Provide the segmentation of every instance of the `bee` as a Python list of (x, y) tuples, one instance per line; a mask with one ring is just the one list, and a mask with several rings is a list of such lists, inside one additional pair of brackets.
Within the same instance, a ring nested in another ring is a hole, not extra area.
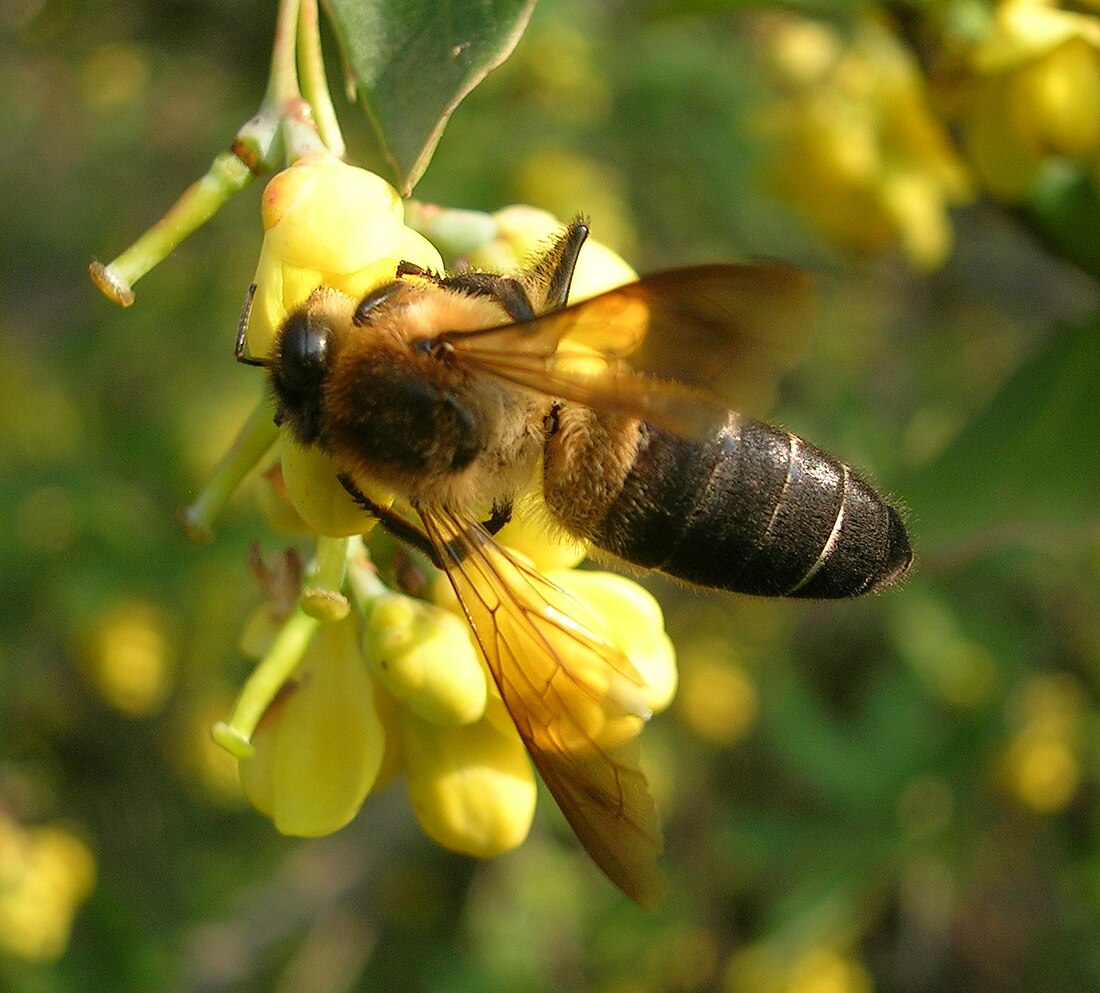
[[(244, 355), (245, 320), (237, 336), (237, 358), (265, 368), (278, 420), (301, 443), (331, 454), (347, 491), (394, 535), (422, 550), (447, 574), (528, 752), (567, 820), (599, 867), (634, 901), (651, 905), (660, 891), (661, 828), (638, 757), (636, 736), (608, 730), (648, 718), (638, 672), (617, 648), (562, 610), (563, 593), (493, 540), (511, 516), (515, 499), (535, 481), (552, 524), (609, 558), (702, 587), (765, 596), (833, 598), (863, 595), (894, 583), (911, 568), (912, 551), (901, 516), (852, 468), (784, 429), (727, 407), (715, 390), (740, 394), (787, 362), (811, 322), (812, 287), (803, 272), (782, 264), (710, 265), (663, 271), (569, 306), (569, 289), (588, 227), (578, 219), (528, 268), (509, 276), (467, 270), (441, 275), (402, 261), (393, 279), (356, 301), (322, 287), (284, 321), (265, 360)], [(381, 486), (397, 495), (407, 514), (373, 502), (365, 493)], [(710, 371), (701, 386), (680, 381), (701, 367)]]

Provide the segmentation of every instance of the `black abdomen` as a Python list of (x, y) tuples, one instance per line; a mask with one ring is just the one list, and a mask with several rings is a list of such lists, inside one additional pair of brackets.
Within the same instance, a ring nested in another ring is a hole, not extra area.
[(905, 529), (896, 511), (846, 465), (779, 427), (735, 416), (708, 441), (689, 440), (646, 425), (642, 430), (635, 462), (625, 477), (623, 488), (589, 536), (597, 546), (629, 562), (704, 586), (757, 595), (829, 598), (857, 596), (899, 579), (908, 569), (913, 556)]

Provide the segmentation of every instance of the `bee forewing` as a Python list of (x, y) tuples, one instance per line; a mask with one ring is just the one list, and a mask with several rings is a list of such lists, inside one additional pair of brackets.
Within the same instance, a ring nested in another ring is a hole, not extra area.
[[(815, 308), (812, 279), (803, 271), (781, 264), (711, 265), (660, 272), (530, 321), (481, 331), (445, 334), (460, 361), (525, 387), (601, 409), (627, 411), (677, 433), (704, 435), (722, 422), (729, 406), (753, 415), (765, 414), (773, 403), (779, 379), (809, 347)], [(587, 353), (606, 359), (602, 368), (578, 368), (577, 358)]]
[(595, 862), (622, 891), (642, 905), (651, 905), (660, 897), (661, 881), (656, 862), (662, 847), (660, 824), (639, 759), (637, 734), (649, 713), (642, 693), (643, 683), (627, 657), (583, 623), (583, 606), (502, 549), (480, 525), (437, 508), (424, 508), (420, 514), (478, 642), (504, 702), (540, 774), (569, 823)]
[(699, 387), (741, 411), (760, 416), (771, 407), (780, 378), (809, 349), (816, 313), (813, 281), (803, 270), (776, 263), (710, 265), (659, 272), (625, 289), (648, 309), (646, 330), (630, 357), (630, 364), (639, 371)]

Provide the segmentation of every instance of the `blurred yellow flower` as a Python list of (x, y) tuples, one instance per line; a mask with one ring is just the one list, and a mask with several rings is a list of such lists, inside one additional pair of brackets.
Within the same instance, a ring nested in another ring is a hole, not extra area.
[(1086, 705), (1084, 691), (1074, 678), (1064, 673), (1035, 675), (1022, 685), (1014, 699), (1010, 718), (1016, 727), (1002, 760), (1002, 771), (1008, 790), (1023, 804), (1043, 814), (1062, 810), (1075, 796), (1082, 777), (1082, 751)]
[(768, 186), (808, 218), (828, 238), (852, 250), (880, 253), (899, 249), (917, 268), (935, 269), (951, 251), (952, 233), (948, 208), (971, 198), (968, 176), (941, 125), (931, 112), (922, 76), (912, 57), (884, 23), (872, 16), (861, 16), (844, 36), (824, 23), (790, 15), (773, 15), (766, 20), (764, 54), (778, 93), (760, 114), (761, 129), (770, 139), (774, 150), (767, 178)]
[(873, 985), (869, 970), (851, 954), (825, 944), (812, 944), (793, 952), (776, 942), (762, 941), (739, 948), (729, 959), (726, 967), (723, 988), (728, 993), (871, 993)]
[(112, 604), (99, 615), (84, 633), (78, 656), (82, 671), (106, 702), (121, 711), (137, 718), (158, 712), (166, 699), (175, 678), (176, 651), (168, 617), (159, 607), (147, 601), (128, 599)]
[(1013, 202), (1025, 198), (1042, 164), (1053, 156), (1100, 169), (1100, 19), (1096, 15), (1067, 10), (1048, 0), (1003, 0), (998, 4), (988, 35), (965, 53), (963, 69), (952, 82), (966, 150), (983, 182), (994, 195)]
[(677, 711), (684, 723), (696, 734), (705, 740), (721, 747), (729, 747), (747, 735), (755, 723), (759, 711), (758, 691), (748, 671), (735, 660), (726, 643), (708, 642), (691, 645), (690, 661), (684, 661), (683, 684), (677, 699)]
[(96, 871), (95, 860), (83, 841), (68, 828), (58, 825), (24, 828), (0, 812), (0, 950), (30, 961), (54, 960), (66, 950), (74, 915), (94, 887)]

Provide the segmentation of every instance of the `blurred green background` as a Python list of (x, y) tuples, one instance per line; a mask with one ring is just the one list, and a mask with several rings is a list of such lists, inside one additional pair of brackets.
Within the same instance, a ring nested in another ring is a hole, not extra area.
[[(457, 110), (416, 196), (489, 211), (518, 200), (591, 219), (594, 232), (642, 269), (757, 254), (789, 258), (820, 272), (824, 312), (814, 354), (786, 380), (776, 419), (858, 465), (909, 509), (919, 568), (906, 586), (859, 603), (793, 604), (691, 594), (654, 579), (680, 658), (680, 696), (645, 733), (646, 760), (665, 820), (669, 898), (655, 915), (634, 908), (597, 874), (544, 795), (532, 838), (513, 854), (482, 864), (438, 850), (418, 830), (400, 785), (370, 799), (358, 820), (335, 837), (308, 842), (283, 838), (239, 799), (233, 766), (208, 740), (248, 669), (237, 647), (242, 622), (261, 599), (245, 567), (249, 545), (282, 548), (243, 493), (208, 547), (189, 544), (175, 522), (255, 401), (255, 376), (231, 359), (237, 314), (259, 250), (258, 185), (242, 193), (137, 286), (137, 304), (124, 312), (102, 299), (85, 275), (88, 261), (117, 254), (200, 173), (256, 108), (265, 84), (273, 3), (9, 0), (0, 11), (0, 189), (4, 275), (0, 293), (0, 893), (0, 989), (20, 993), (162, 991), (722, 991), (728, 993), (1100, 990), (1100, 537), (1100, 325), (1096, 282), (1044, 247), (1010, 211), (983, 200), (954, 212), (955, 250), (935, 273), (917, 273), (898, 253), (837, 250), (767, 191), (768, 159), (755, 123), (769, 98), (753, 57), (760, 25), (720, 4), (662, 5), (543, 0), (515, 55)], [(357, 111), (340, 108), (355, 162)]]

